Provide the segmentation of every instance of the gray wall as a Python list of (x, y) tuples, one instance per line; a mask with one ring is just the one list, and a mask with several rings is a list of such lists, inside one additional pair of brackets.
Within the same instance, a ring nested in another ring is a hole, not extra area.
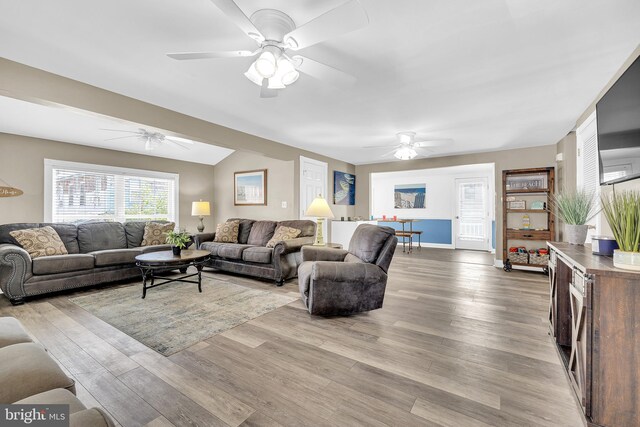
[[(16, 197), (0, 198), (0, 224), (16, 222), (40, 222), (44, 220), (44, 158), (52, 159), (173, 173), (180, 174), (179, 203), (179, 226), (195, 233), (198, 219), (191, 216), (191, 202), (199, 199), (212, 200), (214, 195), (214, 188), (213, 184), (214, 170), (212, 166), (166, 159), (59, 142), (0, 133), (0, 179), (24, 191), (24, 195)], [(205, 226), (210, 229), (214, 226), (213, 217), (205, 217)]]

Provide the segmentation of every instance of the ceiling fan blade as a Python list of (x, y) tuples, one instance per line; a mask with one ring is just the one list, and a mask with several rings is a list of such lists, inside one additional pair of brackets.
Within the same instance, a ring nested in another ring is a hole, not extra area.
[[(365, 146), (361, 148), (367, 149), (380, 148), (390, 148), (389, 144), (384, 144), (386, 145), (369, 146)], [(396, 148), (400, 146), (398, 145), (396, 145), (394, 149), (398, 149)]]
[(118, 140), (121, 139), (130, 138), (134, 138), (137, 136), (135, 135), (128, 135), (124, 136), (118, 137), (106, 139), (104, 141)]
[(278, 90), (274, 89), (269, 89), (268, 86), (268, 79), (264, 79), (263, 84), (261, 88), (260, 97), (263, 98), (274, 98), (278, 96)]
[(297, 69), (302, 72), (320, 80), (325, 81), (339, 87), (350, 86), (356, 83), (357, 79), (351, 75), (335, 68), (303, 56), (297, 55), (293, 57), (293, 59)]
[(387, 157), (393, 154), (397, 151), (397, 147), (396, 149), (394, 149), (380, 156), (382, 158)]
[(178, 144), (182, 144), (193, 145), (194, 143), (194, 141), (188, 139), (172, 136), (165, 136), (165, 140)]
[(434, 147), (438, 147), (450, 144), (454, 142), (453, 139), (440, 139), (438, 140), (431, 140), (415, 141), (414, 143), (414, 147), (417, 148)]
[(136, 134), (140, 132), (138, 131), (132, 131), (120, 129), (116, 129), (100, 128), (100, 130), (110, 131), (117, 132), (122, 132)]
[(302, 49), (331, 38), (339, 36), (366, 26), (369, 22), (368, 14), (357, 0), (350, 0), (345, 3), (329, 11), (307, 23), (293, 30), (284, 37), (284, 41), (294, 50)]
[(260, 43), (265, 39), (261, 33), (233, 0), (211, 0), (226, 16), (248, 36)]
[(237, 58), (254, 56), (259, 51), (255, 51), (239, 50), (241, 51), (229, 51), (207, 52), (187, 52), (171, 53), (167, 53), (167, 56), (177, 60), (211, 59), (224, 58)]
[(188, 146), (184, 145), (181, 143), (177, 141), (165, 138), (165, 141), (167, 141), (176, 145), (183, 149), (187, 150), (191, 149)]

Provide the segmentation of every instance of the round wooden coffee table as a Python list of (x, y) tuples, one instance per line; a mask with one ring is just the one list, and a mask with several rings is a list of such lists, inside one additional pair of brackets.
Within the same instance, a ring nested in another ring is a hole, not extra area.
[[(201, 283), (201, 272), (204, 265), (210, 258), (210, 252), (201, 250), (182, 250), (179, 256), (174, 255), (172, 251), (164, 251), (152, 252), (136, 256), (136, 264), (141, 270), (143, 281), (143, 291), (142, 298), (145, 298), (147, 289), (174, 282), (197, 283), (199, 292), (202, 292)], [(159, 283), (155, 283), (155, 272), (160, 271), (165, 271), (173, 269), (178, 269), (186, 271), (189, 266), (193, 266), (197, 269), (196, 273), (184, 275), (176, 278), (166, 279)], [(197, 280), (186, 280), (197, 275)]]

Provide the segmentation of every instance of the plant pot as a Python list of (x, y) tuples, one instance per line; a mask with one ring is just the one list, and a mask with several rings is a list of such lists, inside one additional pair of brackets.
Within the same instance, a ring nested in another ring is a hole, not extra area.
[(172, 246), (172, 251), (174, 256), (180, 256), (181, 254), (181, 248), (176, 246)]
[(576, 245), (584, 245), (587, 236), (588, 230), (589, 225), (577, 225), (565, 224), (565, 238), (568, 243)]
[(623, 269), (638, 271), (640, 271), (640, 252), (629, 252), (616, 249), (613, 254), (613, 262), (614, 266)]

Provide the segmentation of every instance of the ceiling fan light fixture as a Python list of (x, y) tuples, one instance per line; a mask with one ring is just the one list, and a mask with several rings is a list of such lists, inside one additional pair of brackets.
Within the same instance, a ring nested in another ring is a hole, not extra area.
[(159, 147), (160, 143), (160, 141), (155, 138), (149, 137), (147, 137), (145, 142), (145, 146), (144, 147), (146, 151), (151, 151)]
[(409, 146), (404, 146), (399, 148), (398, 149), (394, 154), (395, 157), (400, 160), (408, 160), (412, 159), (417, 156), (417, 154), (416, 150)]
[(249, 68), (244, 74), (250, 81), (259, 86), (262, 86), (263, 77), (260, 75), (256, 69), (256, 65), (254, 61), (250, 66)]
[(299, 72), (295, 68), (293, 64), (286, 58), (281, 58), (278, 62), (278, 74), (283, 84), (287, 86), (291, 84), (295, 83), (299, 76)]
[(407, 144), (412, 143), (415, 137), (415, 132), (399, 132), (397, 135), (399, 142), (403, 144)]
[[(276, 55), (271, 48), (271, 46), (267, 46), (263, 52), (259, 55), (258, 59), (254, 62), (256, 70), (262, 77), (267, 78), (271, 78), (276, 74), (277, 70), (277, 59)], [(279, 53), (278, 49), (274, 47), (276, 53)]]

